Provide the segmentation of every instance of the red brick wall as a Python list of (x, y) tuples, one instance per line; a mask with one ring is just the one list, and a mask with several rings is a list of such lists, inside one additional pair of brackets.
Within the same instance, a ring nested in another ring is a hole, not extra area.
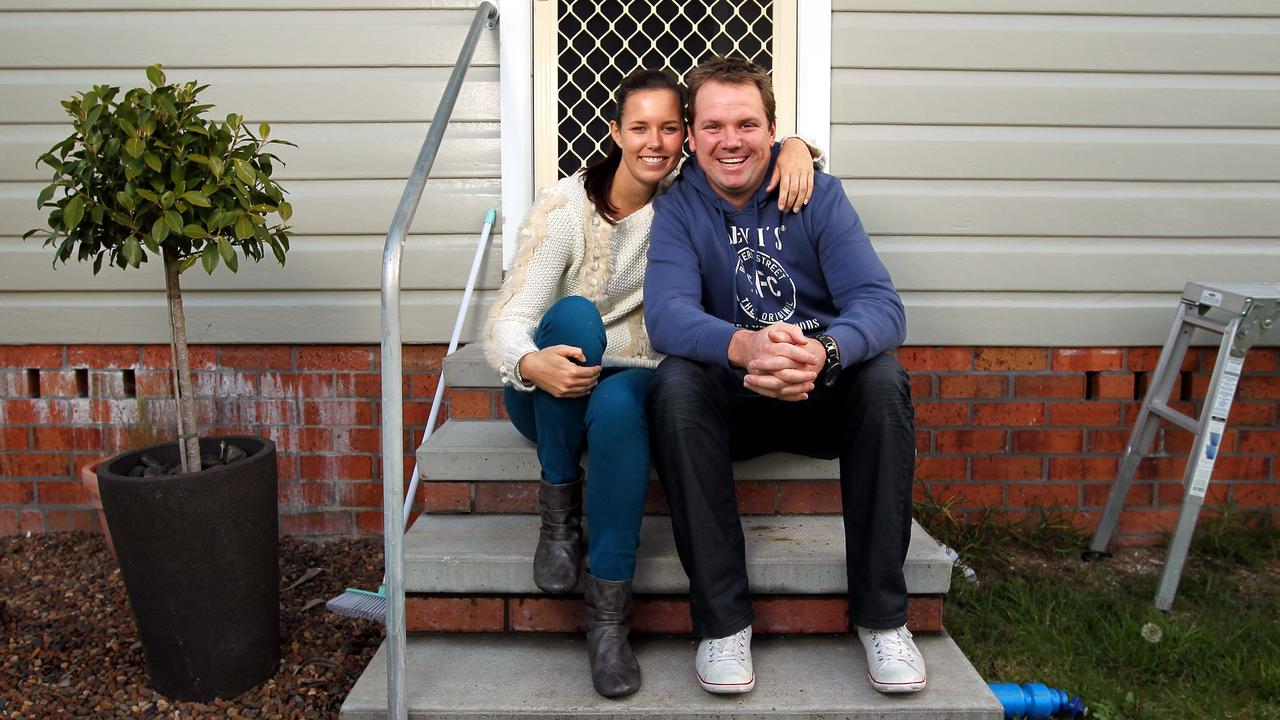
[[(410, 593), (405, 600), (408, 632), (532, 632), (585, 633), (585, 608), (579, 598), (516, 595), (462, 597)], [(848, 599), (841, 595), (796, 597), (760, 595), (751, 599), (757, 616), (753, 625), (754, 633), (843, 633), (849, 630)], [(636, 597), (631, 629), (641, 633), (692, 634), (688, 598), (676, 596), (647, 595)], [(938, 632), (942, 630), (943, 597), (939, 595), (912, 595), (907, 603), (907, 626), (913, 632)]]
[[(971, 513), (993, 506), (1012, 516), (1046, 505), (1074, 512), (1083, 526), (1096, 522), (1157, 354), (1157, 348), (1069, 348), (909, 347), (898, 354), (912, 374), (917, 416), (917, 489)], [(379, 354), (375, 346), (266, 346), (193, 347), (200, 421), (205, 433), (261, 433), (274, 439), (279, 449), (282, 527), (288, 534), (331, 535), (380, 532)], [(75, 476), (78, 466), (128, 448), (138, 434), (140, 404), (159, 432), (171, 438), (172, 404), (168, 346), (0, 346), (0, 534), (97, 528)], [(1234, 503), (1244, 508), (1280, 507), (1280, 432), (1276, 426), (1280, 387), (1280, 351), (1266, 348), (1251, 351), (1210, 490), (1210, 504)], [(1159, 435), (1156, 455), (1142, 463), (1119, 529), (1131, 541), (1151, 540), (1172, 526), (1181, 493), (1180, 482), (1191, 435), (1166, 424)], [(532, 483), (426, 483), (418, 500), (437, 511), (532, 511)], [(412, 450), (425, 424), (440, 372), (442, 346), (409, 346), (405, 350), (406, 477), (412, 469)], [(744, 485), (741, 500), (745, 512), (838, 512), (837, 487), (831, 482), (761, 482)], [(1189, 353), (1172, 400), (1184, 411), (1195, 412), (1206, 390), (1215, 351), (1202, 348)], [(504, 415), (500, 392), (454, 390), (440, 417), (486, 418)], [(653, 510), (662, 509), (661, 493), (654, 493)]]

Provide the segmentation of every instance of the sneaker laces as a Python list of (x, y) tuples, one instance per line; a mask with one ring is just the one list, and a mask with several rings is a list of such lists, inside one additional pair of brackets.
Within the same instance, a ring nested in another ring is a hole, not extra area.
[(708, 650), (708, 663), (714, 663), (727, 660), (735, 660), (746, 663), (747, 658), (747, 645), (745, 641), (746, 634), (744, 630), (727, 637), (710, 640)]
[(904, 632), (907, 638), (911, 637), (909, 631), (899, 628), (885, 631), (871, 630), (870, 633), (877, 659), (882, 663), (896, 660), (905, 662), (914, 665), (914, 655), (903, 636)]

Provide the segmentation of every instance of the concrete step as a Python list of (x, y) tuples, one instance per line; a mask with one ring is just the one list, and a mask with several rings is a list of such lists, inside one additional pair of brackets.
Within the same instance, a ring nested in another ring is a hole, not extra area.
[[(415, 718), (485, 718), (489, 720), (548, 718), (736, 718), (824, 720), (842, 718), (912, 718), (916, 720), (995, 720), (1002, 717), (1001, 706), (952, 639), (946, 634), (916, 638), (928, 666), (929, 688), (917, 694), (887, 696), (876, 693), (865, 679), (866, 663), (856, 636), (780, 636), (756, 638), (752, 648), (758, 683), (752, 693), (719, 697), (702, 691), (692, 671), (696, 643), (686, 638), (637, 638), (632, 642), (643, 672), (643, 687), (633, 696), (620, 700), (603, 699), (592, 690), (584, 641), (580, 636), (513, 635), (419, 636), (410, 637), (407, 652), (409, 717)], [(342, 705), (341, 720), (370, 720), (387, 717), (386, 646), (381, 648)]]
[(444, 359), (444, 379), (449, 386), (463, 388), (501, 388), (501, 383), (497, 373), (485, 360), (482, 343), (474, 342), (455, 351)]
[[(508, 420), (448, 420), (417, 451), (418, 461), (427, 481), (537, 481), (541, 477), (535, 446), (521, 435)], [(838, 480), (838, 461), (822, 460), (784, 453), (773, 453), (734, 464), (735, 479), (743, 481)]]
[[(532, 580), (532, 558), (537, 539), (538, 517), (531, 515), (467, 515), (422, 515), (405, 537), (405, 591), (416, 593), (501, 594), (540, 593)], [(797, 515), (743, 516), (749, 578), (753, 594), (843, 594), (847, 588), (842, 518), (835, 516)], [(633, 589), (638, 594), (687, 594), (689, 584), (677, 557), (669, 517), (647, 516), (643, 522)], [(938, 544), (913, 521), (910, 549), (903, 569), (910, 595), (941, 595), (949, 590), (952, 563)]]

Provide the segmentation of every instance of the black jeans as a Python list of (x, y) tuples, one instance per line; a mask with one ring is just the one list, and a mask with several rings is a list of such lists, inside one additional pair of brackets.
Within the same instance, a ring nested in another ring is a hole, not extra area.
[(876, 629), (899, 627), (906, 623), (907, 593), (902, 569), (909, 543), (914, 467), (914, 416), (907, 373), (894, 358), (884, 354), (844, 369), (835, 387), (818, 386), (806, 401), (788, 402), (764, 397), (742, 387), (743, 371), (668, 356), (656, 370), (649, 393), (650, 433), (655, 462), (671, 509), (676, 548), (691, 585), (691, 613), (694, 632), (703, 637), (725, 637), (754, 622), (731, 462), (771, 452), (786, 451), (824, 459), (839, 458), (847, 565), (850, 618), (853, 624)]

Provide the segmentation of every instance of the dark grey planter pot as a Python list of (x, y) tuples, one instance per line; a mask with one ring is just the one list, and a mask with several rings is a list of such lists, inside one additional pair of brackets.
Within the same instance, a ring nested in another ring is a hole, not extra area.
[(279, 558), (276, 455), (273, 441), (255, 436), (201, 437), (201, 455), (216, 454), (223, 440), (245, 450), (249, 457), (228, 466), (217, 466), (197, 473), (161, 478), (133, 478), (126, 476), (144, 452), (165, 465), (178, 460), (177, 443), (154, 446), (117, 456), (99, 466), (100, 493), (130, 602), (140, 634), (152, 688), (173, 699), (202, 701), (234, 697), (274, 675), (279, 657)]

